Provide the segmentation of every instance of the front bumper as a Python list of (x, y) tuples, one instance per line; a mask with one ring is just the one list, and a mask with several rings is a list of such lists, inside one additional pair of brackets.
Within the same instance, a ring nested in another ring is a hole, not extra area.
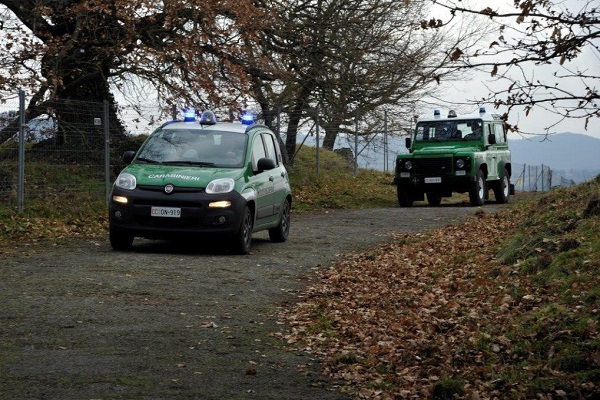
[[(198, 234), (221, 234), (230, 235), (236, 233), (240, 225), (246, 201), (239, 193), (234, 191), (224, 194), (206, 194), (203, 189), (183, 188), (175, 188), (173, 193), (167, 194), (162, 191), (162, 187), (139, 187), (132, 191), (124, 190), (114, 187), (109, 205), (109, 219), (110, 229), (117, 230), (134, 236), (155, 239)], [(151, 207), (167, 207), (180, 209), (180, 217), (160, 217), (151, 215)], [(209, 204), (217, 201), (228, 201), (232, 204), (226, 208), (210, 208)], [(126, 204), (114, 200), (115, 196), (127, 198)]]
[[(454, 192), (463, 193), (468, 192), (476, 178), (477, 177), (467, 175), (461, 176), (449, 175), (432, 177), (426, 176), (413, 175), (409, 177), (395, 177), (394, 182), (398, 187), (401, 187), (417, 193), (425, 193), (433, 190), (448, 194)], [(432, 178), (438, 178), (439, 182), (427, 183)]]

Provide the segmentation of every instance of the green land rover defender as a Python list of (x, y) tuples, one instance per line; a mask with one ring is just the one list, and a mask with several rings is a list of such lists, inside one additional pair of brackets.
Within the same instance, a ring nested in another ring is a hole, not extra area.
[(497, 203), (507, 203), (514, 189), (510, 182), (511, 170), (511, 156), (507, 141), (507, 136), (503, 121), (499, 115), (486, 113), (485, 108), (481, 107), (478, 114), (458, 115), (451, 110), (446, 117), (442, 117), (439, 110), (435, 110), (433, 118), (422, 118), (418, 120), (412, 138), (406, 138), (407, 154), (401, 154), (397, 156), (394, 182), (397, 187), (398, 203), (403, 207), (411, 207), (414, 201), (423, 201), (426, 195), (428, 203), (433, 206), (440, 205), (442, 197), (451, 197), (453, 193), (469, 193), (470, 205), (481, 206), (488, 198), (489, 189), (493, 190)]

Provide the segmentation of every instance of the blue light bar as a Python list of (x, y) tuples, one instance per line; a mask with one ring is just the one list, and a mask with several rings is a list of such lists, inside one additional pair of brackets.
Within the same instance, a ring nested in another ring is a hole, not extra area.
[(241, 120), (242, 124), (247, 125), (251, 125), (255, 123), (255, 119), (253, 114), (248, 112), (241, 115)]
[(486, 110), (484, 106), (481, 106), (479, 109), (479, 113), (481, 114), (485, 114), (486, 112)]
[(213, 125), (217, 123), (217, 120), (215, 114), (211, 111), (207, 110), (202, 113), (200, 119), (200, 124), (203, 125)]
[(196, 113), (194, 109), (186, 109), (184, 112), (184, 122), (194, 122), (196, 119)]

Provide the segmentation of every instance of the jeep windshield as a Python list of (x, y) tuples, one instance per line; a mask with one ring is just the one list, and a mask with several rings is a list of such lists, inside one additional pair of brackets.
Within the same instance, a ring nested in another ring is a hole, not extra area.
[(428, 141), (440, 141), (463, 140), (480, 140), (482, 133), (482, 119), (468, 119), (466, 120), (450, 120), (422, 121), (417, 124), (415, 138), (415, 142)]
[(182, 130), (170, 129), (159, 129), (147, 141), (137, 157), (135, 162), (168, 164), (172, 165), (207, 166), (239, 168), (244, 164), (248, 136), (240, 133), (215, 131), (205, 132), (199, 129)]

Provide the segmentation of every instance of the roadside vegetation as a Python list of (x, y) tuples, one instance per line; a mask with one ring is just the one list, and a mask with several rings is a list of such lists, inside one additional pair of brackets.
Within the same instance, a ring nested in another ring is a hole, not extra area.
[(464, 223), (413, 236), (399, 235), (392, 241), (365, 253), (350, 255), (323, 273), (319, 283), (310, 288), (304, 299), (284, 316), (292, 328), (285, 340), (290, 346), (314, 353), (322, 358), (325, 372), (356, 398), (375, 399), (423, 398), (444, 399), (504, 398), (581, 399), (600, 398), (600, 344), (599, 329), (600, 293), (600, 177), (575, 187), (537, 195), (529, 200), (521, 201), (498, 213), (487, 213), (484, 207)]
[[(463, 224), (412, 236), (398, 235), (392, 241), (364, 253), (347, 255), (343, 260), (324, 272), (318, 284), (310, 287), (303, 300), (283, 315), (292, 328), (282, 338), (290, 348), (311, 352), (323, 360), (324, 372), (355, 398), (383, 399), (400, 398), (526, 398), (563, 399), (597, 398), (600, 394), (600, 341), (598, 333), (600, 292), (600, 176), (593, 181), (518, 201), (499, 213), (487, 212), (485, 205)], [(103, 195), (93, 195), (93, 190), (65, 193), (58, 191), (27, 200), (26, 213), (18, 214), (5, 201), (0, 204), (0, 252), (17, 251), (36, 244), (60, 245), (77, 238), (106, 240), (107, 220)], [(392, 174), (362, 170), (356, 175), (344, 159), (328, 151), (321, 151), (318, 177), (316, 173), (314, 148), (302, 148), (289, 170), (294, 193), (293, 214), (334, 208), (397, 207)]]

